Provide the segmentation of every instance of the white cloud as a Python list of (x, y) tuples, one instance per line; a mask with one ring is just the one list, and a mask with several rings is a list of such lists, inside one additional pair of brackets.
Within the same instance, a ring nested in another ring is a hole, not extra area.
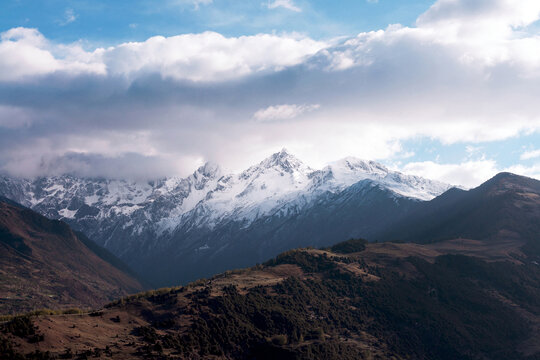
[(105, 49), (97, 49), (92, 52), (86, 52), (76, 44), (58, 46), (50, 43), (36, 29), (16, 28), (2, 33), (0, 45), (0, 81), (15, 81), (26, 77), (44, 75), (60, 72), (76, 74), (91, 73), (123, 76), (131, 80), (137, 77), (157, 73), (163, 77), (178, 80), (203, 81), (220, 81), (233, 79), (255, 73), (278, 71), (286, 67), (299, 64), (309, 56), (326, 47), (325, 43), (302, 37), (269, 35), (265, 34), (227, 38), (217, 33), (209, 32), (168, 37), (156, 36), (142, 42), (125, 43)]
[[(394, 25), (331, 44), (292, 34), (228, 37), (212, 32), (165, 37), (157, 36), (144, 41), (119, 44), (104, 49), (86, 50), (78, 44), (58, 44), (48, 40), (35, 29), (15, 28), (0, 34), (0, 111), (11, 118), (0, 123), (10, 131), (0, 131), (0, 169), (7, 163), (34, 168), (33, 173), (46, 170), (36, 158), (51, 162), (68, 152), (103, 155), (105, 159), (129, 152), (166, 159), (188, 156), (193, 159), (211, 159), (234, 169), (240, 169), (285, 146), (314, 166), (349, 155), (370, 159), (396, 159), (396, 153), (408, 151), (400, 144), (425, 137), (447, 144), (462, 142), (474, 143), (470, 149), (474, 159), (465, 159), (463, 164), (412, 163), (408, 168), (443, 180), (466, 185), (477, 184), (500, 169), (488, 158), (477, 160), (477, 148), (484, 142), (514, 138), (540, 129), (537, 95), (540, 91), (540, 36), (524, 26), (538, 19), (537, 1), (440, 0), (418, 20), (416, 28)], [(515, 168), (534, 173), (535, 169)], [(135, 135), (145, 133), (144, 140)]]
[(538, 75), (538, 66), (540, 58), (540, 37), (527, 33), (525, 27), (540, 19), (540, 2), (536, 0), (523, 0), (518, 2), (511, 0), (476, 0), (472, 1), (458, 0), (438, 0), (430, 9), (418, 18), (417, 25), (419, 30), (436, 36), (433, 41), (451, 45), (460, 53), (460, 61), (467, 64), (493, 67), (504, 63), (515, 68), (522, 67), (522, 76)]
[(306, 38), (298, 38), (291, 36), (282, 36), (262, 34), (251, 36), (232, 37), (228, 38), (214, 32), (206, 32), (199, 34), (190, 34), (175, 36), (167, 38), (159, 36), (150, 38), (144, 42), (132, 43), (127, 43), (105, 50), (103, 58), (109, 72), (113, 74), (120, 74), (131, 77), (147, 73), (159, 73), (164, 77), (178, 80), (205, 81), (223, 81), (265, 71), (275, 71), (298, 64), (325, 47), (325, 43)]
[(504, 170), (505, 171), (533, 178), (540, 180), (540, 163), (538, 163), (531, 166), (526, 166), (518, 164), (519, 165), (514, 165), (509, 167)]
[(266, 108), (258, 110), (253, 116), (255, 120), (262, 122), (293, 119), (298, 117), (303, 114), (309, 112), (316, 110), (320, 108), (319, 104), (304, 105), (288, 104), (270, 106)]
[(101, 49), (89, 54), (76, 44), (70, 45), (53, 45), (37, 29), (23, 28), (19, 27), (11, 29), (0, 34), (0, 81), (16, 81), (29, 79), (33, 77), (52, 74), (56, 72), (61, 72), (73, 75), (78, 75), (83, 73), (104, 74), (105, 66), (100, 61), (99, 56)]
[[(420, 16), (417, 21), (417, 25), (424, 26), (465, 27), (473, 26), (477, 29), (482, 29), (482, 32), (500, 28), (507, 28), (525, 26), (530, 24), (537, 20), (540, 14), (540, 3), (535, 0), (521, 0), (517, 2), (513, 0), (475, 0), (471, 1), (461, 0), (438, 0), (430, 9)], [(493, 35), (501, 35), (498, 32)]]
[(14, 28), (6, 32), (0, 34), (0, 80), (9, 81), (18, 79), (30, 75), (37, 75), (50, 73), (60, 68), (60, 65), (51, 53), (45, 49), (47, 45), (46, 39), (36, 29)]
[(521, 154), (520, 159), (523, 160), (527, 160), (531, 159), (538, 158), (540, 157), (540, 149), (536, 150), (533, 150), (527, 151)]
[(402, 167), (402, 171), (406, 173), (418, 175), (456, 185), (461, 185), (470, 188), (478, 186), (492, 177), (501, 172), (509, 172), (524, 176), (535, 178), (540, 180), (540, 164), (536, 164), (532, 166), (515, 165), (504, 168), (499, 167), (495, 161), (490, 159), (482, 159), (480, 160), (470, 160), (460, 163), (443, 164), (431, 161), (417, 162), (411, 162)]
[(296, 12), (300, 12), (303, 10), (302, 9), (295, 5), (292, 0), (274, 0), (268, 2), (267, 7), (270, 9), (283, 8)]
[(456, 185), (460, 185), (471, 188), (479, 185), (498, 173), (496, 162), (492, 160), (481, 160), (479, 161), (468, 161), (457, 164), (442, 164), (430, 161), (418, 162), (413, 162), (405, 165), (402, 170), (406, 173), (413, 174), (437, 180)]

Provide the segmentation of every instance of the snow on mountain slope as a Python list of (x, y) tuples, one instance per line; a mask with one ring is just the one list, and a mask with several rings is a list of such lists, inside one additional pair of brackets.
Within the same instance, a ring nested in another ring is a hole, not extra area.
[(216, 188), (210, 191), (204, 205), (210, 210), (212, 220), (218, 220), (224, 217), (232, 216), (239, 220), (250, 222), (261, 216), (269, 214), (278, 206), (294, 200), (305, 191), (310, 181), (309, 175), (314, 171), (284, 150), (266, 159), (257, 165), (251, 167), (238, 175), (232, 175), (221, 178)]
[(330, 164), (321, 170), (314, 170), (286, 151), (282, 150), (239, 174), (223, 175), (218, 166), (208, 163), (198, 169), (191, 175), (185, 178), (174, 177), (150, 182), (134, 182), (118, 180), (78, 178), (70, 175), (29, 180), (0, 177), (0, 195), (10, 198), (51, 218), (62, 219), (121, 256), (129, 251), (129, 247), (134, 246), (148, 250), (170, 240), (178, 229), (210, 229), (230, 221), (240, 222), (244, 228), (261, 218), (269, 216), (288, 216), (302, 212), (317, 202), (323, 194), (338, 193), (363, 180), (371, 180), (399, 197), (428, 200), (449, 189), (450, 185), (392, 171), (375, 162), (348, 158)]
[(339, 190), (352, 185), (361, 180), (369, 179), (377, 182), (382, 186), (391, 190), (397, 194), (402, 196), (424, 200), (430, 200), (439, 195), (451, 187), (447, 184), (422, 178), (417, 176), (405, 175), (396, 171), (392, 171), (380, 164), (373, 161), (366, 161), (351, 157), (349, 157), (330, 164), (322, 170), (323, 174), (322, 176), (327, 179), (326, 186), (331, 191)]

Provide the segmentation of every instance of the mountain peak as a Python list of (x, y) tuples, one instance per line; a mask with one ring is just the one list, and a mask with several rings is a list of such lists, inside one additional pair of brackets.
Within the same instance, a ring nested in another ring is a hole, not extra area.
[(290, 155), (290, 154), (289, 150), (285, 147), (284, 147), (276, 154)]
[(540, 182), (537, 180), (528, 177), (522, 176), (508, 172), (501, 172), (496, 175), (478, 187), (477, 189), (484, 189), (491, 192), (495, 192), (514, 191), (518, 189), (525, 192), (540, 193)]
[(221, 169), (219, 165), (215, 163), (211, 162), (206, 162), (206, 163), (197, 169), (196, 173), (200, 174), (206, 177), (212, 177), (210, 178), (218, 177), (221, 173)]
[(282, 148), (280, 151), (275, 153), (270, 156), (270, 158), (277, 159), (281, 159), (285, 160), (289, 158), (297, 158), (289, 152), (286, 148)]
[(260, 165), (265, 168), (278, 167), (288, 172), (292, 172), (306, 166), (302, 161), (293, 155), (289, 153), (287, 149), (283, 148), (282, 150), (278, 152), (273, 154), (261, 162)]
[(501, 172), (497, 174), (489, 180), (487, 181), (494, 181), (503, 180), (516, 179), (525, 178), (522, 176), (518, 175), (508, 172)]
[(374, 161), (368, 161), (360, 159), (353, 157), (347, 157), (342, 159), (335, 162), (330, 163), (329, 166), (333, 171), (353, 173), (361, 172), (371, 174), (385, 175), (389, 173), (389, 170), (383, 165)]

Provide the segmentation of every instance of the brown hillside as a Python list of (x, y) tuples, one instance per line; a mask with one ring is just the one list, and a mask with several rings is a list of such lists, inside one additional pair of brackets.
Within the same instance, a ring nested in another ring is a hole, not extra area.
[[(3, 324), (4, 350), (14, 359), (14, 353), (24, 354), (29, 358), (48, 358), (181, 359), (506, 359), (531, 359), (540, 354), (540, 290), (540, 268), (520, 253), (519, 243), (504, 243), (489, 252), (490, 243), (462, 239), (428, 246), (416, 244), (369, 244), (349, 253), (337, 253), (326, 250), (305, 249), (287, 252), (263, 265), (244, 270), (233, 271), (183, 287), (153, 291), (122, 299), (92, 314), (78, 315), (38, 316)], [(475, 256), (461, 255), (470, 252)]]
[(50, 220), (30, 210), (9, 202), (0, 201), (0, 314), (14, 313), (42, 308), (98, 307), (112, 299), (142, 290), (142, 286), (138, 280), (102, 259), (82, 242), (72, 230), (63, 222)]

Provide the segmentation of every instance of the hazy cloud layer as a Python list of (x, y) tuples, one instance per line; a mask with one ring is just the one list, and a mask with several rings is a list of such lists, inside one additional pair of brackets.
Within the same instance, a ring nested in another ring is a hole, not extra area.
[[(460, 142), (480, 142), (505, 139), (540, 130), (537, 95), (540, 91), (540, 36), (527, 26), (539, 19), (540, 5), (537, 1), (440, 0), (418, 18), (416, 28), (395, 25), (340, 41), (319, 41), (295, 34), (227, 37), (211, 32), (165, 37), (153, 37), (144, 42), (128, 43), (88, 51), (79, 44), (59, 44), (50, 42), (37, 29), (15, 28), (0, 34), (0, 167), (13, 174), (27, 176), (67, 172), (114, 177), (153, 177), (191, 172), (202, 161), (213, 160), (235, 171), (285, 146), (314, 167), (347, 155), (380, 160), (391, 158), (407, 150), (401, 146), (404, 140), (425, 136), (449, 144)], [(487, 175), (502, 169), (489, 158), (481, 163), (439, 164), (432, 162), (412, 162), (403, 169), (456, 183), (475, 185)], [(536, 176), (539, 172), (534, 168), (517, 165), (512, 169)], [(471, 169), (480, 169), (474, 179), (468, 178)]]
[(459, 163), (445, 164), (441, 164), (430, 161), (409, 163), (404, 166), (403, 170), (407, 172), (430, 178), (435, 178), (448, 183), (459, 184), (467, 188), (476, 186), (494, 176), (499, 172), (506, 171), (540, 179), (540, 166), (536, 165), (530, 166), (516, 165), (504, 168), (500, 168), (493, 160), (482, 159), (480, 160), (470, 160)]

